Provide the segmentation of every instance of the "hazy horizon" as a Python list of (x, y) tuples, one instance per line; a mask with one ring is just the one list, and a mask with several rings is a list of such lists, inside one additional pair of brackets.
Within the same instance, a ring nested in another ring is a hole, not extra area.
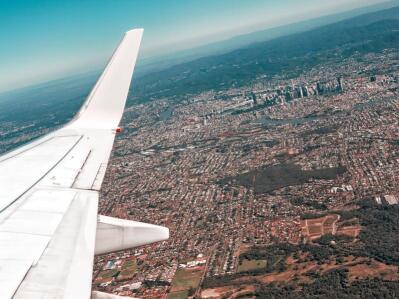
[[(12, 3), (0, 3), (0, 34), (8, 43), (0, 44), (0, 62), (3, 71), (0, 75), (0, 93), (6, 92), (79, 74), (92, 72), (101, 68), (106, 62), (125, 30), (136, 27), (144, 27), (145, 31), (140, 58), (144, 60), (198, 47), (232, 38), (236, 36), (351, 10), (358, 8), (391, 1), (371, 0), (366, 1), (356, 0), (350, 1), (340, 0), (333, 3), (319, 3), (314, 0), (306, 0), (308, 5), (303, 5), (303, 1), (288, 0), (283, 3), (272, 0), (265, 1), (255, 0), (250, 4), (235, 0), (233, 5), (225, 0), (215, 3), (209, 0), (199, 2), (193, 0), (186, 4), (174, 0), (167, 4), (156, 1), (144, 4), (137, 1), (121, 1), (111, 7), (105, 3), (94, 10), (92, 1), (79, 3), (79, 11), (70, 3), (61, 4), (56, 1), (42, 1), (34, 2), (26, 1), (23, 5)], [(30, 27), (22, 26), (25, 21)], [(84, 15), (89, 10), (93, 13)], [(265, 21), (265, 12), (268, 17)], [(132, 10), (138, 7), (137, 11)]]

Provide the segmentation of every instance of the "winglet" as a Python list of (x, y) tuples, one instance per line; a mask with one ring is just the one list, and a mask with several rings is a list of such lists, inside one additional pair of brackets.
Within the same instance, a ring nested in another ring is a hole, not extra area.
[(71, 128), (86, 128), (113, 129), (117, 127), (122, 116), (132, 77), (138, 54), (143, 32), (143, 29), (134, 29), (126, 32), (124, 37), (112, 56), (102, 74), (79, 112), (71, 123), (66, 127)]

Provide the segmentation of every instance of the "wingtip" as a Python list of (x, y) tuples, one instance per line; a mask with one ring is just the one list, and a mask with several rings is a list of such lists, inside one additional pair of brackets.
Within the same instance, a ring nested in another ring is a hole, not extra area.
[[(116, 128), (122, 116), (126, 101), (134, 68), (139, 50), (144, 30), (140, 28), (127, 31), (108, 63), (104, 71), (98, 80), (81, 109), (72, 121), (68, 124), (68, 128), (102, 128), (112, 130)], [(112, 102), (109, 97), (108, 94), (112, 94)]]
[(136, 28), (126, 31), (126, 34), (143, 34), (144, 30), (143, 28)]

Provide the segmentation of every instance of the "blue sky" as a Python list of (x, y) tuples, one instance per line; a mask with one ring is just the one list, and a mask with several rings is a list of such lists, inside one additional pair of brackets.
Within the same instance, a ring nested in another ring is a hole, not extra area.
[(332, 1), (316, 0), (79, 0), (0, 0), (0, 92), (95, 69), (104, 65), (126, 30), (138, 27), (145, 28), (144, 38), (141, 51), (141, 57), (146, 58), (196, 46), (231, 37), (235, 35), (351, 9), (376, 3), (384, 2), (384, 0), (336, 0)]

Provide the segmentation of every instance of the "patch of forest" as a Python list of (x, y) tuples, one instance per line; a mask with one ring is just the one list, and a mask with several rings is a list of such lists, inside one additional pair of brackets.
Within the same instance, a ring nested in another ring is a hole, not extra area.
[(333, 270), (327, 274), (320, 277), (312, 283), (302, 285), (302, 289), (298, 290), (291, 285), (282, 286), (277, 284), (263, 284), (259, 286), (255, 294), (256, 298), (285, 298), (283, 299), (306, 298), (349, 299), (358, 298), (366, 299), (385, 298), (399, 298), (399, 283), (394, 281), (383, 281), (379, 279), (374, 279), (358, 280), (352, 283), (349, 283), (346, 269)]
[[(295, 245), (286, 243), (263, 246), (254, 246), (240, 256), (240, 260), (266, 260), (266, 266), (260, 269), (223, 277), (210, 277), (205, 279), (203, 287), (207, 288), (241, 284), (238, 278), (246, 277), (254, 277), (250, 282), (256, 285), (257, 289), (254, 295), (259, 298), (399, 298), (399, 282), (384, 280), (380, 278), (372, 278), (360, 279), (350, 282), (348, 278), (348, 270), (342, 262), (348, 257), (362, 258), (369, 261), (374, 260), (389, 265), (399, 266), (399, 217), (399, 205), (377, 205), (373, 200), (365, 200), (358, 203), (360, 209), (349, 211), (337, 211), (341, 216), (341, 221), (357, 218), (362, 228), (361, 232), (356, 241), (351, 237), (343, 235), (325, 235), (311, 243)], [(325, 272), (315, 271), (310, 271), (307, 275), (313, 279), (311, 283), (299, 283), (293, 280), (282, 283), (273, 283), (265, 284), (255, 279), (259, 275), (281, 273), (287, 270), (287, 260), (290, 256), (303, 262), (315, 262), (319, 265), (327, 264), (334, 260), (337, 265), (342, 265), (342, 267)]]
[(325, 168), (313, 170), (302, 170), (298, 165), (286, 163), (288, 164), (282, 164), (264, 167), (232, 177), (225, 178), (220, 182), (223, 184), (230, 184), (241, 185), (250, 188), (254, 188), (255, 193), (260, 194), (267, 193), (280, 188), (290, 186), (303, 184), (308, 182), (313, 179), (320, 179), (331, 180), (346, 172), (346, 167)]

